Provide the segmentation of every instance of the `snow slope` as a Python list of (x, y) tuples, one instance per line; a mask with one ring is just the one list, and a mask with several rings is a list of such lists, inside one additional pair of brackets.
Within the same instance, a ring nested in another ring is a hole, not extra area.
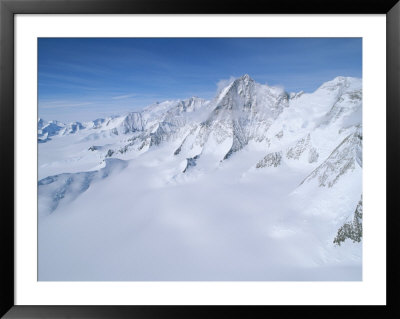
[(156, 103), (139, 112), (83, 123), (68, 123), (38, 120), (39, 164), (38, 198), (39, 204), (39, 280), (348, 280), (361, 280), (362, 260), (362, 241), (351, 240), (351, 236), (339, 244), (333, 243), (343, 225), (352, 220), (355, 211), (362, 211), (362, 90), (361, 79), (339, 77), (323, 84), (313, 93), (287, 93), (282, 89), (256, 83), (248, 74), (229, 83), (211, 102), (193, 96), (189, 99)]

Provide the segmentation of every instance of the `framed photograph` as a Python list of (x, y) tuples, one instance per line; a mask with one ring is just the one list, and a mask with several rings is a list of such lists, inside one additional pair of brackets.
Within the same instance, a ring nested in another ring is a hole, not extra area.
[(181, 1), (15, 1), (1, 1), (1, 88), (2, 172), (6, 187), (3, 193), (1, 314), (6, 318), (33, 317), (191, 317), (211, 311), (223, 316), (232, 311), (254, 316), (256, 309), (266, 315), (308, 315), (332, 308), (332, 315), (344, 317), (374, 311), (379, 317), (389, 317), (398, 312), (394, 301), (394, 285), (398, 282), (394, 262), (396, 216), (385, 213), (397, 211), (393, 184), (396, 176), (399, 92), (399, 4), (392, 0), (384, 3), (351, 1), (344, 4), (332, 1), (323, 3), (295, 2), (226, 7), (221, 3), (185, 3)]

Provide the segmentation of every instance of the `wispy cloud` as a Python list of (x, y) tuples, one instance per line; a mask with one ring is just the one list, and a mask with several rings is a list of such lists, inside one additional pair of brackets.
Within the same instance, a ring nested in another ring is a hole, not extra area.
[(120, 95), (111, 97), (111, 99), (116, 100), (125, 99), (137, 96), (137, 94), (127, 94), (123, 95)]
[(93, 104), (93, 102), (79, 102), (59, 101), (50, 101), (48, 102), (39, 102), (40, 105), (39, 106), (40, 108), (49, 109), (61, 108), (80, 107), (85, 106)]

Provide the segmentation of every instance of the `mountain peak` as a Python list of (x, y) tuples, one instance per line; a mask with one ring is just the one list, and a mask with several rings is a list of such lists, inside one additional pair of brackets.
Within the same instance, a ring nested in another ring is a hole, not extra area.
[(249, 81), (254, 81), (247, 73), (245, 74), (236, 80), (248, 82)]
[(246, 87), (247, 88), (253, 86), (255, 82), (248, 74), (246, 74), (234, 80), (229, 86), (228, 92), (234, 90), (232, 91), (237, 91), (238, 88), (242, 88)]
[(333, 79), (324, 83), (320, 86), (320, 89), (325, 89), (332, 90), (336, 88), (342, 87), (349, 88), (351, 87), (355, 89), (357, 88), (361, 88), (361, 79), (353, 77), (339, 76), (338, 76)]
[(185, 101), (193, 102), (194, 101), (202, 101), (203, 99), (197, 96), (193, 96), (189, 98)]

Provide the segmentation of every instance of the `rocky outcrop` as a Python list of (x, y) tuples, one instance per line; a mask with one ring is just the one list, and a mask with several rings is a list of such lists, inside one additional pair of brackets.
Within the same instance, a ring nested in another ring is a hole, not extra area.
[(197, 155), (191, 158), (188, 158), (186, 159), (187, 163), (185, 169), (181, 172), (185, 173), (187, 172), (187, 170), (191, 168), (196, 166), (196, 161), (199, 159), (200, 155)]
[(256, 168), (261, 168), (274, 166), (275, 167), (279, 166), (281, 164), (282, 156), (282, 152), (274, 152), (268, 154), (260, 161), (256, 164)]
[(354, 212), (352, 220), (343, 224), (339, 229), (336, 236), (333, 241), (333, 243), (339, 246), (348, 238), (354, 242), (361, 242), (363, 230), (362, 225), (363, 212), (362, 205), (362, 197)]
[(331, 187), (345, 174), (355, 169), (357, 165), (362, 168), (362, 132), (360, 126), (356, 131), (345, 138), (335, 149), (326, 160), (311, 173), (301, 184), (312, 181), (316, 179), (320, 187)]

